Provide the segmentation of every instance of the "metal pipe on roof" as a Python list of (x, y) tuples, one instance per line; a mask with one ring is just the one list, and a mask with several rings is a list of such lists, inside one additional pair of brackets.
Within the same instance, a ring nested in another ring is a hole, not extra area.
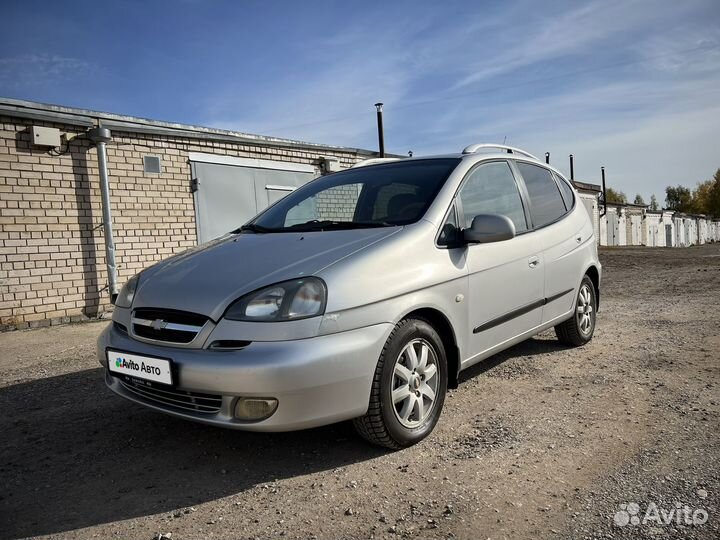
[(600, 217), (604, 217), (606, 214), (607, 208), (606, 187), (605, 174), (605, 170), (604, 166), (601, 167), (602, 183), (603, 205), (603, 210), (601, 214), (600, 212)]
[(114, 303), (119, 293), (115, 252), (115, 247), (112, 226), (112, 220), (110, 194), (108, 175), (106, 143), (112, 141), (111, 132), (107, 127), (98, 126), (98, 127), (91, 129), (88, 133), (89, 138), (95, 143), (97, 151), (101, 193), (103, 218), (104, 236), (106, 257), (106, 265), (108, 280), (108, 290), (110, 294), (111, 300)]
[(375, 104), (377, 115), (378, 136), (379, 142), (379, 157), (385, 157), (384, 134), (383, 121), (383, 102), (379, 102)]
[(547, 152), (545, 154), (545, 160), (546, 164), (550, 164), (550, 154), (551, 153)]
[(571, 180), (574, 180), (574, 158), (572, 154), (569, 155), (570, 165), (570, 176)]

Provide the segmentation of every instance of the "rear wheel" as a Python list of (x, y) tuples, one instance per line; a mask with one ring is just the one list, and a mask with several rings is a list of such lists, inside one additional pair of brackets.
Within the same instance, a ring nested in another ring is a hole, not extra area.
[(590, 278), (586, 274), (582, 281), (577, 295), (573, 317), (555, 327), (555, 331), (558, 338), (562, 343), (573, 346), (580, 346), (585, 344), (591, 340), (594, 332), (595, 326), (597, 307), (597, 301), (594, 286)]
[(406, 447), (419, 442), (431, 432), (438, 421), (444, 402), (447, 385), (447, 366), (445, 352), (442, 341), (432, 326), (423, 319), (410, 318), (400, 322), (390, 335), (380, 356), (374, 375), (368, 411), (365, 415), (354, 420), (355, 428), (362, 437), (374, 444), (394, 449)]

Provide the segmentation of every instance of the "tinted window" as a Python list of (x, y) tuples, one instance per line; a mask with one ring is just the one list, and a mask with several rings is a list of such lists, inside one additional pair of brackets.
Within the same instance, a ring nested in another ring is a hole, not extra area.
[(513, 221), (517, 232), (528, 230), (521, 199), (515, 179), (509, 166), (506, 162), (493, 162), (480, 166), (471, 173), (460, 191), (460, 197), (466, 222), (464, 228), (470, 228), (474, 217), (479, 214), (498, 214), (505, 215)]
[(374, 201), (372, 212), (372, 220), (386, 220), (391, 219), (398, 214), (398, 208), (403, 205), (403, 201), (408, 202), (415, 200), (420, 192), (419, 186), (397, 182), (382, 186), (378, 188)]
[(518, 162), (517, 165), (524, 179), (530, 198), (531, 213), (533, 221), (534, 227), (541, 227), (560, 218), (566, 211), (564, 203), (559, 190), (550, 172), (545, 168), (525, 163)]
[(561, 194), (567, 210), (569, 210), (572, 208), (574, 199), (573, 192), (569, 185), (561, 178), (556, 176), (557, 183), (560, 187)]
[(423, 216), (447, 178), (458, 163), (459, 159), (432, 159), (400, 162), (356, 168), (323, 177), (304, 185), (282, 199), (254, 220), (254, 225), (275, 231), (313, 229), (327, 225), (332, 227), (376, 225), (402, 225), (415, 222)]

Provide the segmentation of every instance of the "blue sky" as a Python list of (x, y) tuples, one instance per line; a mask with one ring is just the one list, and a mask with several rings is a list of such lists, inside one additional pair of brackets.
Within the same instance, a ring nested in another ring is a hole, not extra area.
[(567, 172), (567, 154), (576, 155), (576, 179), (599, 183), (599, 166), (606, 165), (609, 184), (625, 191), (631, 198), (639, 191), (647, 201), (653, 192), (663, 201), (665, 185), (681, 183), (691, 186), (710, 177), (720, 165), (720, 0), (650, 1), (528, 2), (318, 2), (186, 1), (44, 2), (26, 0), (3, 3), (3, 31), (0, 37), (0, 96), (24, 99), (275, 136), (374, 149), (377, 141), (373, 102), (384, 101), (387, 151), (419, 155), (458, 151), (471, 142), (507, 142), (541, 155), (550, 150), (553, 163)]

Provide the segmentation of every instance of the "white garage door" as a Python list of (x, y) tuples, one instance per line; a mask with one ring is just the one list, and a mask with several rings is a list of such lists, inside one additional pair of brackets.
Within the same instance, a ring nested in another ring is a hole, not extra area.
[(295, 189), (318, 176), (318, 170), (312, 165), (276, 161), (234, 157), (191, 152), (190, 157), (195, 203), (198, 240), (200, 244), (218, 237), (239, 227), (260, 212)]

